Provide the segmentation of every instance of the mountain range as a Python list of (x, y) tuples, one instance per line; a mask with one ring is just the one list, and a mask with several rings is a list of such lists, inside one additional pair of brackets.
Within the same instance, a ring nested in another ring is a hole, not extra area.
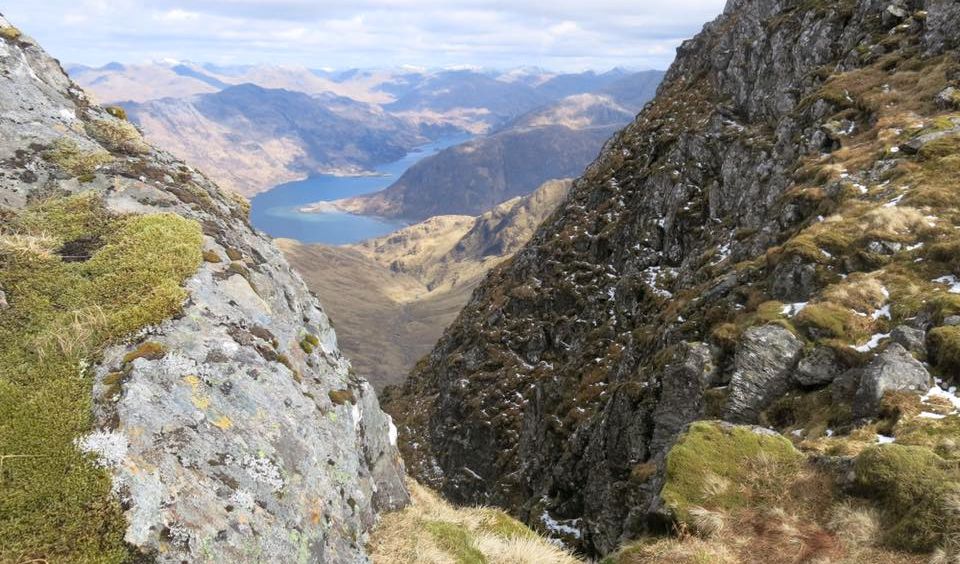
[[(561, 167), (551, 162), (523, 161), (522, 190), (513, 181), (507, 190), (486, 197), (485, 205), (443, 212), (478, 214), (515, 195), (527, 194), (548, 179), (575, 175), (596, 154), (604, 138), (613, 131), (586, 133), (587, 125), (597, 118), (607, 126), (614, 114), (623, 126), (653, 94), (661, 72), (633, 73), (617, 69), (604, 73), (557, 74), (530, 68), (521, 73), (471, 70), (412, 71), (408, 69), (328, 72), (297, 68), (258, 66), (220, 67), (212, 65), (173, 62), (137, 65), (113, 63), (100, 68), (71, 66), (72, 77), (102, 100), (121, 105), (148, 138), (206, 171), (222, 185), (249, 196), (283, 183), (315, 174), (365, 174), (377, 165), (395, 160), (416, 146), (446, 136), (467, 133), (479, 135), (507, 128), (520, 117), (562, 102), (562, 97), (597, 93), (612, 110), (604, 116), (582, 109), (577, 116), (542, 114), (537, 124), (576, 125), (576, 129), (525, 134), (536, 142), (566, 152), (574, 164)], [(640, 91), (628, 87), (640, 77), (645, 81)], [(426, 209), (408, 215), (422, 219), (430, 215)], [(481, 162), (482, 166), (503, 168), (502, 164)]]

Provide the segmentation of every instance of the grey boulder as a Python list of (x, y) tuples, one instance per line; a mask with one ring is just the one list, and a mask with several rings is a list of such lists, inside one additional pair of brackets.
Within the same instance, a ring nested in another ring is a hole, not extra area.
[(891, 391), (911, 391), (921, 393), (931, 387), (931, 377), (922, 364), (914, 358), (904, 347), (897, 343), (892, 343), (881, 353), (876, 356), (860, 373), (860, 378), (853, 404), (854, 416), (860, 418), (876, 416), (879, 412), (881, 401), (885, 393)]
[(801, 341), (788, 330), (778, 325), (766, 325), (747, 329), (743, 336), (735, 357), (735, 371), (731, 379), (729, 396), (724, 419), (739, 423), (751, 423), (757, 420), (758, 414), (790, 389), (792, 373), (799, 359), (803, 346)]

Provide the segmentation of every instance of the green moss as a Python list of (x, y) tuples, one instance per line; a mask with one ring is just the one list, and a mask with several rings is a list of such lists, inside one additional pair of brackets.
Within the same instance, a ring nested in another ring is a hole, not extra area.
[(47, 151), (44, 156), (47, 160), (72, 176), (80, 177), (81, 181), (92, 180), (95, 171), (101, 166), (110, 162), (114, 159), (108, 152), (100, 150), (83, 150), (75, 140), (67, 138), (61, 138), (54, 144), (53, 148)]
[(145, 142), (137, 129), (128, 122), (115, 119), (104, 119), (90, 122), (86, 124), (86, 132), (110, 151), (133, 155), (142, 154), (147, 152), (151, 149)]
[(306, 339), (302, 339), (300, 343), (301, 349), (307, 354), (312, 354), (314, 350), (314, 346)]
[(945, 458), (955, 458), (960, 457), (960, 451), (957, 447), (960, 440), (960, 415), (950, 415), (941, 419), (931, 418), (912, 418), (896, 426), (894, 431), (898, 444), (927, 447), (935, 451), (939, 455)]
[(505, 538), (511, 539), (515, 538), (534, 539), (538, 538), (537, 534), (525, 525), (504, 512), (500, 510), (491, 509), (485, 511), (484, 521), (479, 525), (479, 530)]
[(128, 117), (125, 109), (119, 106), (108, 106), (103, 109), (112, 116), (123, 121), (127, 121)]
[(795, 318), (795, 324), (813, 338), (832, 338), (855, 342), (866, 336), (863, 319), (856, 315), (849, 309), (830, 302), (822, 302), (806, 306)]
[(859, 455), (855, 462), (856, 486), (858, 493), (876, 502), (884, 512), (883, 540), (890, 546), (902, 549), (928, 552), (939, 546), (949, 528), (958, 524), (949, 522), (947, 503), (950, 497), (960, 486), (960, 476), (956, 464), (949, 463), (927, 448), (892, 444), (868, 448)]
[(929, 332), (928, 339), (931, 356), (936, 366), (941, 370), (950, 374), (955, 374), (960, 373), (960, 327), (954, 326), (944, 326), (935, 328)]
[(356, 399), (352, 391), (348, 389), (332, 390), (328, 394), (329, 399), (336, 405), (342, 405), (348, 402), (352, 404), (356, 404)]
[(926, 160), (936, 160), (955, 155), (960, 154), (960, 135), (951, 135), (930, 142), (926, 144), (920, 149), (919, 154), (920, 158)]
[(8, 41), (16, 41), (22, 36), (22, 32), (18, 28), (10, 26), (0, 28), (0, 37)]
[[(752, 503), (750, 463), (763, 458), (778, 471), (793, 472), (803, 457), (786, 438), (779, 435), (758, 434), (746, 427), (724, 425), (717, 422), (703, 421), (692, 424), (687, 432), (679, 438), (667, 455), (666, 479), (661, 496), (680, 521), (692, 525), (690, 508), (699, 506), (711, 509), (728, 510), (745, 507)], [(711, 491), (707, 484), (720, 480), (730, 486)]]
[(458, 564), (486, 564), (487, 560), (483, 553), (475, 546), (475, 539), (464, 527), (451, 523), (439, 521), (433, 521), (425, 523), (425, 528), (431, 535), (440, 548), (454, 556)]
[[(110, 477), (75, 448), (74, 440), (91, 430), (91, 373), (86, 367), (96, 360), (101, 350), (145, 326), (161, 322), (178, 311), (186, 294), (179, 284), (200, 265), (201, 232), (198, 225), (173, 215), (111, 216), (96, 197), (85, 195), (48, 201), (16, 214), (7, 225), (7, 232), (26, 237), (44, 235), (60, 243), (93, 236), (102, 240), (88, 261), (67, 263), (52, 253), (11, 252), (0, 246), (0, 280), (11, 306), (0, 315), (0, 381), (0, 455), (4, 456), (0, 481), (0, 561), (40, 560), (66, 562), (117, 562), (127, 558), (123, 535), (126, 526), (119, 503), (110, 495)], [(120, 378), (108, 376), (118, 386)]]
[(307, 334), (303, 339), (314, 347), (319, 346), (320, 342), (318, 337), (312, 334)]

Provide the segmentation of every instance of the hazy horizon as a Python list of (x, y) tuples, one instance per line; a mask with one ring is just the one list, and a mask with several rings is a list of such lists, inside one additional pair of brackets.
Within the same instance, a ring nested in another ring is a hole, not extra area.
[(219, 65), (276, 65), (339, 70), (397, 68), (405, 65), (435, 69), (454, 65), (506, 70), (530, 65), (556, 72), (600, 71), (618, 67), (640, 70), (666, 69), (674, 58), (676, 47), (720, 12), (726, 0), (677, 0), (669, 4), (603, 0), (586, 5), (570, 0), (533, 0), (526, 2), (463, 0), (334, 0), (320, 4), (307, 0), (248, 1), (244, 0), (49, 0), (41, 3), (23, 0), (11, 0), (2, 7), (6, 18), (45, 45), (53, 55), (68, 64), (100, 67), (113, 61), (128, 65), (167, 59), (208, 62)]

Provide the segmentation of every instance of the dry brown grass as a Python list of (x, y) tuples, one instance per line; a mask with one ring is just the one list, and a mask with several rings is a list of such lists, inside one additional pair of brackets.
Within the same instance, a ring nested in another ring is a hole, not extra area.
[(48, 259), (53, 256), (53, 252), (57, 242), (53, 237), (42, 233), (37, 235), (14, 233), (15, 234), (0, 235), (0, 254), (10, 254), (21, 258), (36, 257), (42, 259)]
[(827, 527), (833, 533), (848, 547), (867, 547), (875, 545), (879, 539), (880, 526), (879, 521), (880, 516), (876, 510), (869, 507), (864, 507), (845, 502), (834, 507), (831, 512)]
[(883, 306), (887, 299), (883, 291), (884, 287), (882, 283), (873, 276), (861, 273), (854, 273), (841, 283), (830, 286), (824, 290), (822, 295), (826, 300), (863, 313), (870, 313)]
[(371, 536), (367, 549), (376, 564), (444, 564), (461, 562), (501, 564), (576, 564), (580, 561), (500, 511), (492, 508), (457, 508), (444, 501), (436, 494), (412, 480), (407, 480), (412, 500), (411, 505), (402, 510), (384, 515)]

